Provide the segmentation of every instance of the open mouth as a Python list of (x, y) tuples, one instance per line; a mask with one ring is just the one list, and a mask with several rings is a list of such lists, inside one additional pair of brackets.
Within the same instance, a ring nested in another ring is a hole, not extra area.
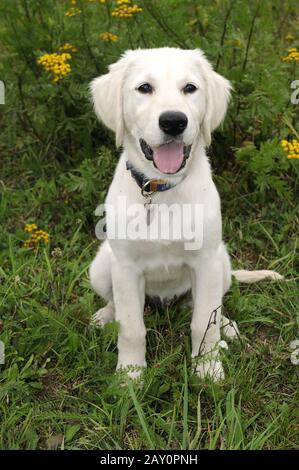
[(152, 161), (154, 165), (157, 169), (163, 173), (168, 174), (173, 174), (177, 173), (184, 167), (189, 156), (190, 155), (191, 145), (186, 146), (182, 143), (176, 142), (172, 140), (168, 142), (157, 147), (151, 147), (142, 139), (140, 139), (140, 145), (143, 152), (148, 161), (149, 160)]

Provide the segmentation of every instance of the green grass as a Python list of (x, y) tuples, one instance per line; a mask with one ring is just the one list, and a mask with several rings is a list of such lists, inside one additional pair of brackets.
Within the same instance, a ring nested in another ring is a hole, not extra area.
[[(298, 425), (299, 367), (291, 364), (289, 343), (298, 337), (298, 306), (294, 279), (295, 275), (296, 219), (294, 210), (287, 203), (251, 206), (250, 197), (227, 191), (222, 178), (216, 177), (223, 197), (224, 235), (229, 244), (235, 266), (272, 267), (285, 275), (288, 280), (276, 283), (266, 282), (250, 286), (234, 284), (224, 302), (225, 312), (239, 323), (242, 341), (233, 342), (223, 356), (227, 379), (220, 385), (200, 381), (191, 375), (189, 324), (191, 311), (185, 298), (167, 305), (160, 311), (152, 307), (146, 311), (148, 369), (145, 374), (143, 389), (132, 384), (120, 387), (120, 377), (114, 374), (117, 357), (116, 344), (117, 324), (108, 324), (102, 332), (89, 327), (89, 318), (103, 304), (88, 285), (87, 270), (98, 244), (94, 235), (95, 218), (92, 212), (106, 191), (87, 192), (101, 176), (108, 186), (111, 157), (111, 151), (103, 149), (99, 159), (86, 161), (83, 166), (90, 169), (83, 179), (89, 183), (77, 189), (82, 169), (74, 173), (62, 173), (60, 166), (51, 165), (47, 176), (40, 177), (27, 170), (28, 160), (19, 161), (17, 173), (14, 162), (7, 158), (2, 167), (6, 183), (2, 185), (1, 218), (4, 222), (1, 233), (1, 338), (6, 348), (6, 364), (1, 366), (0, 409), (1, 416), (0, 449), (31, 449), (53, 447), (69, 449), (137, 449), (141, 448), (168, 449), (290, 449), (298, 447), (299, 431)], [(50, 245), (35, 252), (22, 247), (27, 236), (23, 230), (26, 222), (35, 222), (50, 233)], [(284, 229), (289, 234), (280, 239)], [(73, 187), (76, 174), (77, 186)]]

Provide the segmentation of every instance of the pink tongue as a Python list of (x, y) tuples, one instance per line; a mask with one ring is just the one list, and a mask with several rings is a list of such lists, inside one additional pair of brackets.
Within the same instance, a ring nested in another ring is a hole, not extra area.
[(166, 173), (176, 173), (180, 168), (183, 162), (184, 156), (183, 151), (183, 147), (184, 147), (182, 143), (170, 142), (172, 143), (165, 144), (153, 150), (153, 158), (156, 166), (161, 172)]

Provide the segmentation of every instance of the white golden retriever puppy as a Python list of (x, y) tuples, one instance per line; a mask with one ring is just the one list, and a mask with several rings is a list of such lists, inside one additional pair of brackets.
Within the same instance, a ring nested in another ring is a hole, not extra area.
[(204, 149), (210, 144), (212, 131), (218, 127), (225, 116), (230, 96), (230, 82), (214, 71), (201, 50), (182, 50), (174, 48), (127, 51), (119, 61), (109, 67), (109, 73), (92, 81), (91, 88), (96, 113), (106, 126), (116, 132), (116, 145), (124, 147), (106, 199), (108, 215), (112, 207), (117, 212), (119, 196), (125, 197), (128, 205), (147, 202), (150, 193), (155, 204), (201, 204), (203, 208), (202, 248), (194, 250), (187, 249), (184, 241), (108, 239), (103, 242), (90, 268), (90, 281), (95, 291), (107, 301), (107, 305), (94, 315), (93, 322), (100, 326), (114, 319), (120, 323), (118, 342), (118, 368), (125, 369), (132, 378), (139, 377), (142, 368), (146, 367), (146, 330), (143, 318), (145, 295), (168, 299), (192, 290), (193, 310), (191, 325), (192, 341), (192, 354), (195, 372), (201, 377), (209, 376), (218, 381), (225, 376), (219, 354), (220, 330), (222, 326), (226, 336), (233, 336), (238, 330), (220, 313), (223, 296), (230, 286), (232, 273), (242, 282), (253, 282), (267, 277), (277, 279), (279, 275), (271, 271), (231, 271), (229, 256), (222, 241), (222, 227), (219, 195), (213, 181), (209, 162)]

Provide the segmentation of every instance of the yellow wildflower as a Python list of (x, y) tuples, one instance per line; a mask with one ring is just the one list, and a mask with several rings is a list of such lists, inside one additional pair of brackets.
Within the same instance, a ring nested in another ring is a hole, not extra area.
[(284, 139), (284, 140), (281, 141), (281, 145), (284, 151), (289, 155), (286, 156), (290, 159), (299, 159), (299, 140), (295, 139), (288, 141)]
[(41, 242), (45, 244), (49, 243), (49, 235), (50, 234), (45, 231), (41, 230), (37, 230), (37, 225), (35, 224), (26, 224), (25, 228), (24, 230), (28, 232), (33, 232), (27, 240), (25, 240), (23, 246), (26, 248), (37, 248)]
[(65, 43), (64, 45), (59, 48), (59, 50), (64, 51), (76, 52), (79, 50), (76, 47), (69, 43)]
[(295, 38), (295, 36), (293, 34), (289, 33), (285, 36), (285, 40), (289, 41), (293, 41)]
[(26, 224), (24, 228), (24, 231), (29, 233), (37, 229), (38, 228), (36, 224), (34, 223), (30, 224)]
[(297, 48), (291, 48), (289, 49), (288, 50), (288, 55), (282, 58), (282, 61), (290, 62), (293, 61), (299, 61), (299, 50), (298, 52)]
[(136, 14), (143, 11), (143, 9), (137, 5), (136, 4), (132, 4), (131, 0), (117, 0), (116, 4), (118, 5), (111, 13), (111, 15), (116, 17), (123, 18), (131, 18)]
[(66, 52), (59, 53), (45, 54), (37, 59), (37, 63), (43, 66), (44, 70), (51, 73), (54, 82), (57, 82), (61, 80), (71, 72), (71, 66), (67, 61), (71, 59), (71, 54)]
[(114, 42), (118, 41), (118, 36), (110, 32), (101, 32), (99, 36), (103, 41), (110, 42)]
[(65, 16), (70, 17), (76, 16), (82, 13), (81, 9), (72, 7), (73, 8), (70, 8), (67, 12), (66, 10)]

